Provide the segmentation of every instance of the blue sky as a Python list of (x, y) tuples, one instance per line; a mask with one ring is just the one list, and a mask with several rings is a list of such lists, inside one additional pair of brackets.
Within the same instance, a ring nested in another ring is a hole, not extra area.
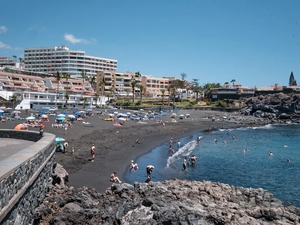
[(71, 49), (84, 50), (87, 55), (114, 59), (118, 60), (118, 71), (123, 72), (128, 71), (137, 72), (155, 77), (172, 76), (180, 78), (181, 73), (187, 73), (186, 80), (199, 79), (200, 86), (206, 83), (220, 83), (221, 85), (234, 79), (243, 86), (251, 87), (270, 86), (276, 83), (283, 86), (288, 84), (290, 74), (292, 70), (299, 85), (300, 82), (300, 0), (206, 0), (179, 0), (123, 0), (105, 1), (99, 0), (77, 1), (73, 0), (51, 1), (29, 0), (25, 1), (13, 0), (0, 0), (1, 11), (0, 16), (0, 56), (11, 56), (23, 57), (24, 48), (67, 45)]

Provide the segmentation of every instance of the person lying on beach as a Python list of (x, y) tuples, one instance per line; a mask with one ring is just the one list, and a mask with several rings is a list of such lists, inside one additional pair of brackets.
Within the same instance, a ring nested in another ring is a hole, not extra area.
[(121, 182), (117, 176), (116, 177), (116, 172), (113, 172), (111, 175), (110, 181), (116, 183), (121, 183)]
[(141, 143), (139, 139), (136, 139), (136, 143), (138, 144), (142, 144)]

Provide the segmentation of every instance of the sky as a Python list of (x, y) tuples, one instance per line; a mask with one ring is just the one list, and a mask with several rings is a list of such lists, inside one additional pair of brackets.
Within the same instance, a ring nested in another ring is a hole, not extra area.
[(245, 87), (258, 87), (275, 85), (288, 86), (291, 72), (293, 72), (296, 81), (300, 85), (300, 0), (155, 0), (116, 0), (112, 1), (96, 0), (81, 1), (77, 0), (49, 1), (33, 0), (0, 0), (0, 56), (24, 58), (24, 48), (67, 45), (71, 50), (84, 50), (86, 55), (118, 60), (118, 72), (139, 72), (144, 75), (151, 75), (155, 77), (174, 77), (181, 78), (182, 73), (186, 74), (186, 80), (198, 79), (200, 86), (209, 83), (218, 83), (222, 85), (233, 80)]

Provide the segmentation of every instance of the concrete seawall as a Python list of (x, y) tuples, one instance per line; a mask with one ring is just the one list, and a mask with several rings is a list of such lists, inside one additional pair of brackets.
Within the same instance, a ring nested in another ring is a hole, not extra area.
[(45, 196), (51, 183), (51, 177), (53, 165), (55, 157), (55, 135), (48, 133), (44, 133), (44, 137), (40, 138), (38, 132), (30, 131), (2, 130), (0, 132), (0, 138), (11, 138), (11, 141), (16, 141), (19, 139), (33, 141), (33, 144), (26, 148), (0, 161), (0, 224), (8, 225), (11, 224), (32, 224), (34, 211), (37, 206), (41, 203)]

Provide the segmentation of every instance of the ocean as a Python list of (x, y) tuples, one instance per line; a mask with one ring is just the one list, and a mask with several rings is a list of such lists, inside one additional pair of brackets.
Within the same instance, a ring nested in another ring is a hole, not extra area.
[[(175, 152), (172, 156), (169, 150), (169, 139), (164, 144), (153, 149), (148, 153), (138, 158), (135, 163), (140, 167), (135, 171), (125, 171), (125, 181), (132, 184), (135, 182), (145, 182), (146, 178), (146, 166), (151, 164), (155, 167), (152, 176), (152, 181), (161, 181), (176, 178), (186, 180), (194, 180), (199, 181), (204, 180), (224, 183), (238, 187), (253, 188), (262, 188), (267, 190), (273, 194), (275, 198), (279, 199), (285, 203), (290, 203), (300, 208), (300, 125), (292, 124), (286, 125), (268, 125), (261, 127), (242, 128), (227, 130), (221, 130), (209, 132), (199, 132), (179, 139), (181, 143), (181, 148), (177, 149), (177, 140), (173, 139), (173, 144)], [(188, 165), (186, 171), (183, 171), (183, 161), (185, 157), (190, 158), (193, 154), (198, 158), (195, 167)], [(196, 140), (199, 135), (202, 139), (198, 145)], [(270, 151), (274, 154), (272, 156), (268, 155)], [(214, 142), (217, 137), (218, 141)]]

